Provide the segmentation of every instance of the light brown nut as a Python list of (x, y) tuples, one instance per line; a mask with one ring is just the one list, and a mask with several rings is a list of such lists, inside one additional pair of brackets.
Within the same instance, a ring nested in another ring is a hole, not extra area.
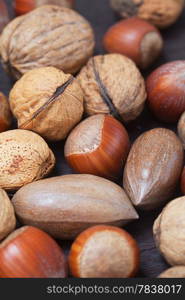
[(85, 110), (89, 116), (90, 115), (101, 113), (110, 114), (123, 121), (130, 121), (135, 119), (142, 112), (146, 98), (146, 93), (144, 80), (140, 72), (133, 61), (123, 55), (117, 54), (108, 54), (106, 55), (101, 55), (93, 57), (88, 61), (87, 65), (83, 67), (78, 77), (77, 77), (84, 93), (85, 103)]
[(159, 275), (159, 278), (185, 278), (185, 266), (176, 266), (171, 268), (170, 268), (165, 271)]
[(167, 129), (161, 128), (156, 128), (141, 135), (135, 142), (132, 147), (128, 157), (124, 171), (123, 185), (125, 190), (132, 201), (136, 206), (147, 210), (156, 208), (171, 198), (180, 177), (183, 166), (183, 148), (181, 143), (175, 133)]
[(163, 209), (161, 214), (159, 215), (154, 224), (153, 230), (154, 234), (155, 242), (161, 253), (169, 264), (173, 266), (180, 265), (185, 265), (185, 219), (184, 217), (185, 213), (185, 197), (181, 197), (172, 201)]
[(73, 4), (74, 0), (37, 0), (35, 1), (36, 3), (36, 7), (38, 7), (44, 5), (58, 5), (63, 7), (72, 8), (73, 6)]
[(0, 189), (0, 240), (2, 240), (4, 238), (11, 232), (15, 229), (16, 224), (16, 220), (13, 206), (7, 194), (4, 190)]
[(5, 97), (3, 93), (0, 92), (0, 132), (1, 132), (5, 131), (9, 129), (12, 121), (12, 117), (8, 101), (6, 97)]
[(164, 28), (169, 26), (176, 22), (182, 11), (184, 6), (184, 0), (110, 0), (110, 3), (113, 9), (119, 13), (123, 18), (128, 18), (135, 15), (155, 25), (160, 28)]
[(86, 175), (71, 174), (38, 181), (27, 185), (20, 189), (14, 196), (12, 201), (17, 215), (20, 220), (23, 224), (32, 225), (42, 229), (54, 237), (62, 239), (69, 239), (73, 238), (78, 234), (87, 228), (94, 225), (103, 224), (122, 226), (130, 221), (139, 218), (130, 201), (121, 187), (110, 181), (93, 175)]
[(32, 70), (23, 75), (15, 84), (9, 95), (11, 109), (18, 122), (18, 128), (32, 130), (38, 133), (47, 139), (54, 141), (64, 139), (72, 128), (80, 121), (83, 113), (83, 93), (76, 79), (71, 74), (66, 74), (60, 70), (53, 67), (45, 67)]
[(34, 10), (29, 13), (15, 19), (8, 24), (2, 33), (0, 47), (1, 60), (4, 65), (5, 69), (15, 77), (18, 78), (28, 71), (35, 68), (49, 66), (57, 67), (67, 73), (76, 73), (86, 62), (93, 53), (94, 45), (94, 36), (92, 28), (86, 19), (73, 10), (59, 6), (45, 5)]
[(44, 177), (50, 172), (53, 167), (55, 163), (55, 159), (54, 155), (50, 149), (47, 144), (40, 136), (33, 132), (24, 130), (16, 129), (0, 133), (0, 188), (4, 188), (6, 190), (12, 190), (17, 189), (21, 187), (26, 184)]

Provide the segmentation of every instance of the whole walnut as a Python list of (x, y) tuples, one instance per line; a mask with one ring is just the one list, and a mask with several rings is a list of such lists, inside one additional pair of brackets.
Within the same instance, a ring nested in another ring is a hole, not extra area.
[(53, 153), (50, 149), (45, 141), (38, 135), (30, 131), (17, 129), (0, 133), (0, 188), (7, 190), (14, 190), (18, 189), (24, 185), (31, 182), (35, 181), (44, 177), (50, 172), (53, 167), (55, 163), (55, 158)]
[(158, 277), (161, 278), (185, 278), (185, 266), (175, 266), (173, 267), (172, 267), (161, 273)]
[(184, 7), (184, 0), (110, 0), (111, 7), (117, 12), (124, 18), (128, 18), (136, 15), (137, 16), (155, 25), (160, 28), (164, 28), (169, 26), (173, 24), (177, 20), (181, 13)]
[(73, 10), (53, 5), (46, 5), (38, 8), (25, 15), (16, 18), (6, 26), (2, 34), (0, 42), (0, 52), (2, 62), (6, 70), (16, 78), (19, 78), (23, 74), (32, 69), (39, 67), (52, 66), (60, 69), (67, 73), (76, 73), (86, 62), (88, 58), (92, 56), (94, 47), (94, 36), (92, 28), (86, 19)]
[(154, 236), (156, 244), (159, 249), (161, 253), (169, 264), (173, 266), (180, 265), (185, 265), (185, 207), (185, 197), (180, 197), (168, 203), (156, 220), (153, 228)]
[(4, 94), (0, 92), (0, 132), (2, 132), (8, 130), (12, 122), (12, 115), (11, 113), (9, 104), (7, 99)]
[(23, 75), (15, 84), (11, 91), (9, 96), (11, 109), (18, 122), (18, 128), (35, 131), (48, 140), (57, 141), (65, 138), (69, 132), (81, 119), (83, 112), (83, 93), (76, 79), (71, 74), (66, 74), (60, 70), (53, 67), (45, 67), (32, 70)]
[(146, 97), (146, 93), (144, 80), (140, 72), (133, 61), (123, 55), (117, 54), (107, 54), (93, 57), (88, 61), (87, 65), (83, 67), (80, 73), (77, 77), (84, 93), (85, 106), (85, 110), (88, 115), (98, 114), (99, 113), (110, 114), (120, 120), (127, 122), (135, 119), (142, 111)]

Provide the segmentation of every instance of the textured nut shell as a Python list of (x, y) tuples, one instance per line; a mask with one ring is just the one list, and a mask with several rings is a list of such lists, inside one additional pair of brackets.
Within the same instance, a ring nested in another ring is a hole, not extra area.
[[(87, 65), (83, 67), (78, 77), (81, 86), (84, 93), (85, 101), (85, 110), (90, 115), (101, 113), (110, 113), (110, 108), (105, 102), (104, 97), (102, 97), (101, 92), (100, 83), (98, 83), (95, 73), (94, 64), (99, 75), (101, 81), (108, 94), (108, 96), (112, 102), (123, 121), (128, 121), (133, 120), (142, 112), (146, 96), (145, 83), (139, 71), (133, 62), (125, 56), (118, 54), (108, 54), (106, 55), (102, 55), (96, 56), (88, 61)], [(112, 112), (113, 116), (114, 112)]]
[(42, 178), (48, 174), (53, 167), (55, 162), (55, 159), (53, 154), (44, 140), (38, 135), (32, 132), (24, 130), (17, 129), (0, 133), (0, 187), (8, 190), (12, 190), (17, 189), (24, 185), (28, 183)]
[(9, 104), (6, 97), (0, 92), (0, 132), (2, 132), (8, 129), (9, 129), (10, 126), (12, 121), (12, 117), (10, 109)]
[(139, 218), (125, 193), (119, 186), (105, 179), (91, 175), (66, 175), (58, 177), (42, 180), (28, 185), (19, 190), (13, 197), (13, 204), (17, 215), (24, 224), (33, 225), (42, 229), (55, 237), (65, 239), (73, 238), (85, 229), (93, 225), (102, 224), (114, 224), (120, 226), (131, 220)]
[(76, 12), (70, 9), (57, 6), (47, 5), (38, 8), (23, 16), (16, 18), (7, 25), (3, 32), (1, 37), (0, 50), (2, 61), (4, 64), (5, 68), (17, 78), (28, 71), (37, 67), (50, 66), (57, 67), (67, 73), (75, 73), (84, 65), (93, 52), (94, 44), (94, 35), (90, 24), (81, 16)]
[(0, 240), (6, 237), (9, 233), (13, 231), (16, 225), (16, 220), (13, 206), (8, 196), (4, 190), (0, 189)]
[(185, 266), (176, 266), (171, 268), (170, 268), (165, 271), (159, 275), (159, 278), (185, 278)]
[(185, 148), (185, 113), (183, 113), (178, 123), (178, 134), (183, 144), (184, 150)]
[(152, 209), (159, 206), (171, 197), (178, 182), (183, 166), (183, 148), (181, 143), (177, 136), (170, 130), (162, 128), (158, 128), (149, 131), (141, 135), (135, 142), (132, 147), (128, 157), (124, 172), (123, 185), (125, 190), (135, 205), (144, 209)]
[[(66, 83), (72, 76), (63, 72), (53, 67), (46, 67), (32, 70), (23, 75), (20, 80), (16, 82), (9, 95), (11, 110), (18, 121), (18, 125), (20, 128), (33, 130), (49, 140), (59, 140), (65, 138), (69, 132), (81, 119), (83, 112), (83, 93), (76, 79), (73, 79), (71, 83), (66, 88), (50, 105), (44, 108), (42, 112), (35, 117), (31, 122), (29, 122), (34, 114), (36, 112), (53, 96), (57, 89)], [(25, 127), (24, 125), (28, 120), (28, 123)]]
[(162, 212), (156, 220), (154, 224), (153, 230), (156, 244), (159, 249), (161, 253), (169, 264), (173, 266), (178, 265), (185, 265), (185, 234), (184, 236), (185, 228), (185, 220), (184, 216), (185, 212), (185, 197), (181, 197), (172, 201), (164, 208)]
[(72, 5), (72, 1), (68, 0), (36, 0), (36, 7), (38, 7), (42, 5), (58, 5), (64, 7), (70, 8), (74, 5)]

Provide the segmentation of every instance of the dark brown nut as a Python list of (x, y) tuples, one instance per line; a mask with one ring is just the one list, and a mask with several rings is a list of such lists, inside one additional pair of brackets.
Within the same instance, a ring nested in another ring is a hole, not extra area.
[(141, 135), (135, 142), (132, 147), (128, 157), (124, 171), (123, 185), (125, 190), (132, 201), (137, 207), (148, 210), (153, 209), (161, 205), (172, 196), (179, 180), (183, 166), (183, 148), (181, 143), (175, 133), (170, 130), (162, 128), (156, 128)]
[(128, 18), (133, 16), (137, 16), (155, 25), (160, 28), (165, 28), (171, 25), (176, 22), (182, 11), (184, 6), (184, 0), (110, 0), (110, 3), (113, 9), (117, 12), (124, 18)]
[(101, 55), (93, 57), (88, 61), (87, 65), (83, 67), (78, 77), (81, 86), (84, 93), (85, 103), (85, 110), (88, 115), (98, 114), (99, 113), (110, 114), (120, 120), (127, 122), (135, 119), (142, 112), (146, 98), (146, 93), (144, 80), (140, 72), (133, 61), (123, 55), (117, 54), (109, 54), (105, 55)]
[(185, 265), (185, 257), (184, 253), (185, 245), (185, 216), (184, 218), (185, 212), (185, 197), (180, 197), (170, 202), (162, 211), (162, 212), (155, 221), (153, 229), (156, 245), (168, 263), (173, 266), (180, 265)]
[(60, 69), (67, 73), (76, 73), (86, 62), (93, 54), (94, 44), (94, 36), (92, 28), (86, 19), (73, 10), (57, 6), (46, 5), (38, 8), (25, 15), (16, 18), (6, 26), (1, 37), (0, 49), (1, 59), (5, 69), (15, 77), (18, 78), (23, 74), (32, 69), (39, 67), (52, 66)]
[(69, 132), (81, 119), (83, 112), (83, 93), (76, 79), (71, 74), (66, 74), (60, 70), (53, 67), (46, 67), (32, 70), (23, 75), (15, 84), (10, 93), (10, 103), (11, 109), (18, 122), (18, 127), (22, 129), (33, 130), (49, 140), (54, 140), (52, 141), (60, 140), (66, 137)]
[(17, 215), (22, 223), (32, 225), (42, 229), (54, 237), (62, 239), (71, 239), (87, 228), (99, 224), (121, 226), (129, 222), (130, 221), (139, 218), (130, 201), (122, 188), (110, 181), (93, 175), (83, 175), (71, 174), (38, 181), (27, 185), (20, 189), (14, 196), (12, 201)]
[(12, 117), (8, 101), (6, 97), (5, 97), (3, 93), (0, 92), (0, 132), (1, 132), (5, 131), (9, 129), (12, 121)]
[(176, 266), (171, 268), (170, 268), (165, 271), (159, 275), (159, 278), (185, 278), (185, 266)]
[(0, 189), (0, 240), (4, 239), (7, 235), (15, 229), (16, 224), (16, 220), (13, 206), (7, 194), (4, 190)]
[(42, 178), (48, 174), (54, 166), (55, 162), (55, 158), (52, 152), (45, 141), (38, 135), (30, 131), (17, 129), (0, 133), (0, 188), (3, 188), (7, 190), (15, 190), (26, 184), (31, 182)]

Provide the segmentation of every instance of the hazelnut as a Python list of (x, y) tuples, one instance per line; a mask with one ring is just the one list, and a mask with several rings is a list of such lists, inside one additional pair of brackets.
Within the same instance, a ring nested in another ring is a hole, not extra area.
[(184, 196), (185, 194), (185, 167), (184, 167), (181, 177), (181, 191)]
[(0, 132), (2, 132), (8, 130), (10, 128), (12, 120), (12, 117), (9, 105), (7, 98), (3, 95), (4, 94), (0, 92)]
[(108, 54), (106, 55), (101, 55), (93, 57), (88, 61), (87, 65), (83, 67), (80, 73), (77, 77), (84, 93), (85, 103), (85, 110), (88, 115), (98, 114), (99, 113), (110, 114), (119, 119), (126, 122), (133, 120), (139, 116), (143, 109), (146, 97), (146, 93), (144, 80), (140, 72), (133, 61), (123, 55), (117, 54)]
[(77, 238), (72, 245), (69, 257), (70, 270), (73, 276), (83, 278), (127, 278), (135, 276), (138, 270), (139, 266), (139, 250), (138, 246), (136, 242), (129, 233), (122, 229), (111, 226), (94, 226), (81, 233)]
[(51, 5), (44, 5), (22, 16), (16, 18), (9, 23), (4, 30), (1, 37), (0, 49), (1, 59), (6, 70), (16, 78), (20, 78), (23, 74), (32, 69), (40, 67), (52, 66), (60, 69), (67, 73), (76, 73), (86, 62), (93, 54), (94, 44), (94, 36), (92, 28), (86, 19), (73, 10), (67, 8)]
[(26, 129), (34, 131), (38, 133), (48, 140), (57, 141), (65, 138), (69, 132), (81, 119), (83, 112), (83, 93), (76, 79), (71, 75), (63, 72), (53, 67), (46, 67), (32, 70), (23, 75), (20, 80), (17, 81), (11, 91), (9, 96), (11, 109), (18, 122), (18, 127), (22, 129)]
[(163, 45), (163, 41), (161, 36), (158, 30), (152, 25), (147, 22), (135, 17), (129, 19), (121, 21), (110, 27), (106, 34), (105, 34), (103, 43), (106, 50), (111, 53), (119, 53), (124, 55), (128, 57), (134, 61), (138, 66), (144, 69), (151, 65), (159, 55), (162, 49)]
[(156, 220), (153, 228), (154, 236), (156, 244), (159, 249), (161, 253), (169, 264), (173, 266), (180, 265), (185, 265), (185, 257), (184, 253), (185, 245), (185, 217), (184, 219), (185, 211), (185, 197), (181, 197), (172, 201), (168, 204), (166, 206)]
[(103, 177), (110, 179), (117, 179), (120, 175), (129, 151), (130, 146), (128, 134), (123, 125), (111, 116), (107, 115), (99, 114), (90, 117), (86, 119), (77, 126), (73, 130), (68, 137), (65, 146), (65, 157), (67, 161), (72, 168), (79, 173), (91, 174)]
[(0, 188), (3, 188), (7, 190), (12, 190), (17, 189), (26, 184), (44, 177), (50, 172), (54, 165), (55, 161), (54, 155), (44, 140), (40, 136), (33, 132), (24, 130), (16, 129), (0, 133)]
[(157, 118), (165, 122), (174, 122), (178, 121), (181, 115), (185, 110), (185, 60), (181, 60), (179, 61), (175, 61), (165, 64), (161, 66), (151, 73), (146, 82), (147, 91), (148, 95), (148, 103), (150, 108)]
[(183, 144), (184, 150), (185, 148), (185, 111), (181, 116), (178, 123), (178, 134)]
[(165, 28), (171, 25), (176, 22), (176, 21), (180, 15), (184, 7), (184, 0), (110, 0), (110, 3), (113, 9), (117, 12), (124, 18), (128, 18), (133, 16), (137, 16), (155, 25), (160, 28)]
[(159, 278), (185, 278), (185, 266), (174, 266), (176, 267), (172, 267), (168, 269), (159, 275)]

